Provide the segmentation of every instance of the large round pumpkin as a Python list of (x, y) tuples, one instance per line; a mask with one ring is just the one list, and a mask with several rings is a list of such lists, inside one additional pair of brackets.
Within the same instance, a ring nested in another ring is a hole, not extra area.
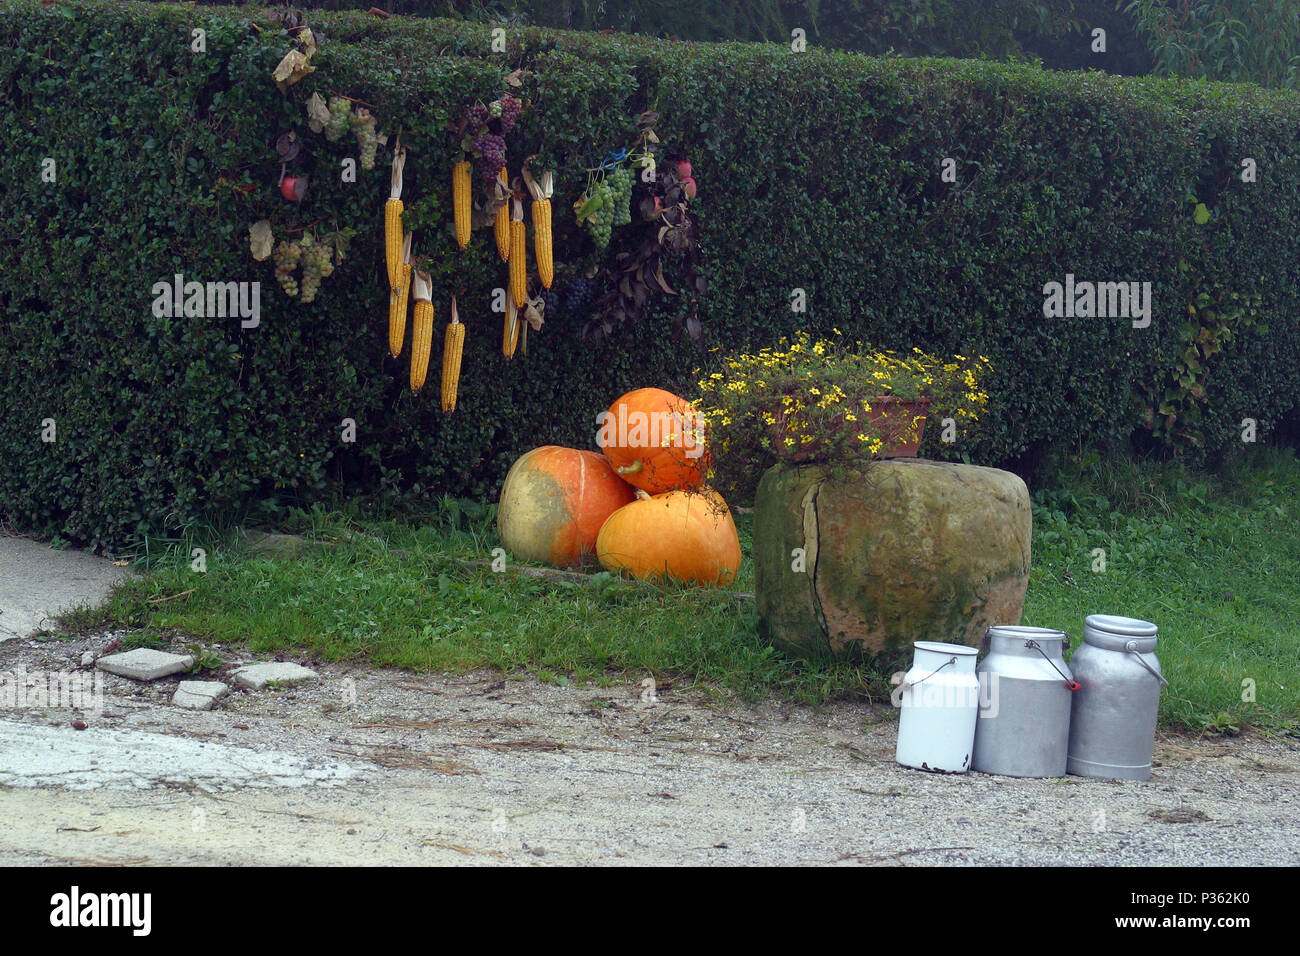
[(634, 499), (635, 491), (617, 476), (606, 459), (595, 452), (556, 446), (541, 446), (522, 455), (509, 470), (501, 492), (497, 518), (499, 534), (505, 547), (515, 558), (565, 567), (577, 566), (594, 554), (598, 531), (611, 514)]
[(601, 422), (597, 442), (621, 478), (652, 495), (678, 489), (694, 489), (702, 486), (708, 469), (708, 452), (704, 437), (703, 421), (695, 407), (675, 394), (659, 388), (643, 388), (629, 392), (613, 403)]
[(694, 491), (679, 490), (652, 496), (638, 491), (638, 499), (614, 512), (601, 528), (596, 545), (597, 556), (603, 568), (616, 572), (624, 571), (639, 579), (667, 578), (703, 585), (724, 585), (732, 582), (740, 567), (741, 553), (737, 531), (729, 509), (719, 494), (709, 487)]

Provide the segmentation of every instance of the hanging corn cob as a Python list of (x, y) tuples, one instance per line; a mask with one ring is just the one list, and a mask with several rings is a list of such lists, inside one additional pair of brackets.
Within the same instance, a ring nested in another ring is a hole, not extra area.
[(402, 242), (397, 280), (390, 292), (389, 321), (388, 329), (390, 355), (395, 358), (400, 354), (405, 336), (412, 268), (410, 252), (414, 233), (406, 233)]
[[(494, 230), (497, 248), (502, 262), (508, 262), (510, 253), (511, 237), (510, 214), (510, 201), (507, 195), (507, 200), (498, 208), (494, 222)], [(508, 189), (508, 177), (504, 165), (498, 175), (498, 180)]]
[(430, 275), (417, 269), (413, 273), (412, 294), (414, 298), (412, 351), (410, 370), (410, 389), (418, 394), (425, 381), (430, 358), (434, 319), (434, 312), (431, 298)]
[(456, 163), (453, 169), (453, 209), (457, 242), (461, 248), (465, 248), (469, 241), (471, 228), (471, 195), (470, 162), (462, 160)]
[(451, 301), (451, 319), (445, 333), (441, 389), (441, 404), (443, 412), (451, 412), (455, 410), (465, 337), (465, 325), (459, 321), (455, 295)]
[(507, 295), (506, 308), (506, 316), (503, 334), (503, 341), (502, 350), (506, 359), (513, 358), (518, 342), (520, 321), (517, 310), (511, 298)]
[(527, 283), (525, 245), (525, 226), (523, 220), (523, 210), (521, 201), (513, 200), (511, 222), (511, 244), (509, 260), (509, 294), (516, 309), (522, 308), (527, 298)]
[(532, 218), (534, 233), (534, 246), (539, 278), (544, 288), (551, 288), (554, 276), (551, 197), (553, 190), (553, 174), (549, 171), (541, 174), (540, 181), (535, 180), (525, 164), (523, 176), (533, 199), (532, 208)]
[(385, 205), (385, 236), (386, 262), (390, 289), (397, 290), (401, 276), (403, 235), (402, 216), (404, 207), (401, 198), (403, 182), (403, 172), (406, 150), (400, 147), (394, 152), (390, 182), (390, 196)]

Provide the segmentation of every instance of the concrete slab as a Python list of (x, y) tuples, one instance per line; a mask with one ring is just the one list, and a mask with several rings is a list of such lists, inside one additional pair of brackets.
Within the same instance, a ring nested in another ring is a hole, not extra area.
[(147, 732), (93, 728), (80, 732), (66, 726), (55, 727), (0, 721), (0, 788), (63, 787), (74, 791), (145, 788), (181, 783), (209, 792), (255, 787), (301, 787), (338, 785), (358, 775), (360, 769), (342, 762), (285, 752), (267, 747), (258, 750)]
[(178, 685), (172, 699), (173, 705), (195, 710), (210, 710), (218, 699), (225, 696), (229, 690), (229, 686), (222, 682), (182, 681)]
[(100, 670), (138, 680), (149, 681), (180, 672), (193, 665), (195, 659), (189, 655), (179, 655), (148, 648), (137, 648), (126, 652), (110, 655), (99, 659), (95, 666)]
[(28, 539), (0, 535), (0, 641), (28, 637), (48, 624), (51, 618), (81, 605), (95, 606), (105, 599), (112, 587), (132, 574), (127, 568), (114, 566), (110, 560), (72, 549), (57, 550), (46, 544)]
[(287, 685), (315, 679), (319, 676), (316, 672), (295, 663), (287, 662), (267, 662), (244, 666), (233, 673), (232, 677), (236, 683), (255, 689), (263, 689), (269, 681)]

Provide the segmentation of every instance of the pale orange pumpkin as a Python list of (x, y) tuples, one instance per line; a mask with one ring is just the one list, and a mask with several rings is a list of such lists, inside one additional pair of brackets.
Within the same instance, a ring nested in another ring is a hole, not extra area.
[(697, 490), (678, 490), (652, 496), (638, 490), (637, 500), (615, 511), (600, 530), (596, 545), (597, 557), (603, 567), (611, 572), (625, 572), (640, 580), (664, 578), (702, 585), (727, 585), (733, 581), (741, 564), (741, 551), (737, 530), (727, 505), (716, 491), (708, 487)]
[(652, 494), (679, 489), (694, 489), (702, 486), (709, 466), (709, 455), (704, 436), (703, 421), (697, 409), (679, 396), (659, 388), (643, 388), (629, 392), (614, 402), (600, 423), (597, 443), (619, 475), (629, 483)]
[(634, 499), (634, 490), (617, 476), (606, 459), (595, 452), (556, 446), (543, 446), (527, 452), (513, 464), (503, 484), (497, 514), (498, 529), (503, 545), (515, 558), (564, 567), (579, 566), (593, 555), (599, 530), (611, 514)]

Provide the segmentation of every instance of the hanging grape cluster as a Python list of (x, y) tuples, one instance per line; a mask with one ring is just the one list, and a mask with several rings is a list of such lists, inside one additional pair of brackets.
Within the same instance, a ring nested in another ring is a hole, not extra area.
[(342, 138), (350, 129), (352, 122), (352, 110), (350, 101), (340, 96), (331, 96), (328, 102), (328, 108), (330, 115), (330, 119), (324, 126), (324, 134), (329, 141), (336, 142)]
[(475, 154), (476, 168), (484, 180), (495, 181), (505, 164), (505, 134), (514, 128), (522, 108), (522, 102), (513, 96), (507, 94), (487, 105), (478, 103), (465, 110), (465, 149)]
[(313, 302), (319, 289), (322, 278), (333, 273), (332, 250), (330, 245), (317, 241), (309, 232), (301, 239), (303, 276), (301, 300), (304, 304)]
[(353, 130), (360, 148), (360, 163), (363, 170), (374, 170), (378, 144), (378, 139), (376, 129), (376, 118), (366, 108), (358, 108), (354, 114), (353, 123)]
[(588, 197), (598, 200), (598, 205), (593, 215), (585, 219), (584, 224), (592, 236), (598, 250), (602, 251), (607, 248), (612, 234), (615, 215), (614, 191), (608, 179), (603, 179), (589, 188)]
[(613, 225), (617, 226), (629, 224), (631, 220), (630, 207), (633, 185), (633, 176), (631, 170), (626, 166), (618, 166), (607, 178), (613, 191)]
[(298, 242), (288, 242), (281, 240), (276, 246), (273, 252), (273, 260), (275, 267), (275, 277), (285, 294), (291, 297), (296, 297), (299, 291), (298, 284), (294, 275), (301, 257), (301, 248)]
[(569, 281), (566, 287), (564, 299), (564, 307), (566, 312), (573, 315), (579, 315), (584, 313), (595, 297), (595, 285), (592, 280), (584, 277), (575, 277)]
[[(308, 231), (297, 241), (279, 241), (272, 253), (276, 279), (285, 294), (307, 304), (313, 302), (319, 290), (322, 278), (330, 276), (334, 272), (336, 263), (342, 261), (343, 253), (341, 242), (337, 237), (322, 239)], [(297, 278), (296, 273), (300, 264), (302, 269), (301, 283)]]

